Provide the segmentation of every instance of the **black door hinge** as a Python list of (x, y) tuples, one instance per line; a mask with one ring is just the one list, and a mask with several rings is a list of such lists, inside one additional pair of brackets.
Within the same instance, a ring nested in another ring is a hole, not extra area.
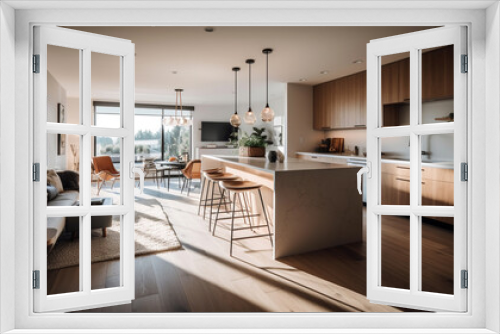
[(35, 163), (33, 164), (32, 175), (32, 180), (35, 182), (39, 182), (40, 180), (40, 165), (39, 163)]
[(32, 276), (32, 285), (33, 289), (40, 289), (40, 271), (38, 270), (34, 270)]
[(467, 289), (468, 287), (468, 271), (466, 270), (461, 270), (461, 288), (463, 289)]
[(461, 55), (461, 73), (468, 73), (468, 55)]
[(461, 181), (468, 181), (468, 164), (466, 163), (461, 163)]
[(36, 54), (34, 54), (33, 57), (33, 73), (40, 73), (40, 55)]

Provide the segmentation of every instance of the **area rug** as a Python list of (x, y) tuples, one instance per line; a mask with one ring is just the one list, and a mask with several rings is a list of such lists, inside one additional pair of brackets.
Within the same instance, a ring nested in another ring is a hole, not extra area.
[[(136, 198), (135, 207), (136, 212), (135, 219), (135, 255), (138, 256), (167, 251), (180, 249), (181, 245), (159, 201), (148, 196), (148, 198)], [(119, 216), (113, 216), (113, 225), (107, 229), (107, 236), (103, 238), (101, 229), (92, 230), (91, 249), (91, 263), (114, 260), (120, 258), (120, 221)], [(73, 241), (70, 234), (63, 234), (58, 240), (54, 248), (49, 254), (47, 261), (48, 270), (57, 269), (79, 265), (79, 242), (77, 237)], [(107, 193), (105, 196), (113, 195)]]

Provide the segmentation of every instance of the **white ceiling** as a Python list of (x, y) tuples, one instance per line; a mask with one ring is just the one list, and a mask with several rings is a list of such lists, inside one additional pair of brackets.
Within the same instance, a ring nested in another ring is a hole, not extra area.
[[(264, 99), (265, 93), (265, 55), (260, 51), (267, 47), (273, 48), (274, 52), (269, 57), (270, 98), (274, 98), (280, 87), (279, 83), (299, 83), (299, 78), (307, 79), (303, 84), (312, 85), (365, 70), (366, 45), (370, 40), (425, 29), (421, 27), (215, 27), (212, 33), (205, 32), (203, 27), (70, 27), (79, 30), (131, 40), (136, 45), (136, 102), (141, 103), (175, 103), (174, 88), (184, 88), (183, 105), (219, 105), (232, 104), (234, 100), (234, 72), (230, 69), (235, 66), (241, 67), (238, 80), (238, 96), (240, 101), (248, 101), (248, 65), (244, 63), (247, 58), (253, 58), (257, 61), (252, 66), (252, 101)], [(93, 56), (92, 89), (94, 100), (115, 100), (118, 95), (118, 61), (111, 56)], [(52, 48), (48, 56), (49, 71), (65, 88), (69, 97), (78, 95), (78, 53)], [(363, 59), (362, 64), (352, 64), (357, 59)], [(321, 70), (329, 73), (324, 75), (320, 74)]]

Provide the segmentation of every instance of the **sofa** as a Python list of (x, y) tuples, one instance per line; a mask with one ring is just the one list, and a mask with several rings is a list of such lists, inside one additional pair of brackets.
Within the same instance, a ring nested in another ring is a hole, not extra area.
[[(74, 171), (56, 171), (50, 168), (47, 172), (47, 206), (73, 206), (79, 201), (79, 174)], [(64, 229), (66, 221), (66, 217), (47, 217), (47, 250), (50, 251), (55, 246), (56, 242), (62, 233)]]

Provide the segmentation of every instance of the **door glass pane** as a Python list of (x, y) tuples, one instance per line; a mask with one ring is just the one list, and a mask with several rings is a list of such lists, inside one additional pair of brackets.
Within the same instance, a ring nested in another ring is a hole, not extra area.
[(381, 118), (381, 127), (394, 126), (409, 125), (410, 78), (410, 55), (408, 51), (403, 53), (381, 56), (381, 106), (382, 113)]
[(80, 180), (79, 169), (80, 171), (80, 136), (59, 133), (55, 134), (49, 133), (47, 137), (47, 206), (58, 206), (77, 205), (81, 197), (79, 184)]
[(80, 124), (80, 50), (51, 45), (47, 45), (47, 122), (63, 123), (70, 124)]
[(170, 157), (182, 157), (182, 160), (187, 154), (187, 160), (191, 159), (192, 155), (191, 150), (191, 132), (192, 126), (169, 126), (164, 126), (164, 158), (167, 159)]
[(386, 287), (390, 287), (404, 289), (409, 289), (410, 285), (410, 220), (408, 216), (380, 216), (381, 228), (381, 286)]
[[(92, 58), (91, 71), (91, 97), (93, 101), (104, 101), (113, 103), (111, 107), (103, 106), (101, 110), (103, 113), (100, 115), (94, 115), (95, 118), (94, 125), (98, 126), (114, 128), (119, 128), (121, 124), (120, 106), (121, 100), (121, 57), (93, 52), (92, 51), (91, 60)], [(112, 120), (108, 121), (111, 116)], [(96, 118), (100, 116), (100, 120)]]
[[(121, 216), (104, 215), (98, 216), (95, 215), (91, 217), (91, 259), (92, 263), (91, 268), (91, 288), (94, 290), (121, 286), (120, 280), (121, 238)], [(93, 205), (110, 205), (105, 199), (99, 203), (93, 203)]]
[(421, 182), (421, 204), (435, 206), (454, 206), (454, 166), (453, 162), (454, 158), (454, 134), (435, 134), (433, 135), (422, 135), (421, 138), (422, 160), (421, 173), (422, 184)]
[(410, 147), (409, 145), (410, 141), (409, 137), (406, 136), (402, 137), (380, 138), (381, 154), (381, 205), (410, 205), (410, 200), (409, 192), (410, 190), (410, 165), (409, 161)]
[(122, 138), (116, 137), (96, 137), (92, 136), (92, 179), (92, 198), (98, 200), (104, 198), (111, 198), (109, 205), (117, 205), (121, 204), (121, 191), (120, 176)]
[(421, 60), (422, 64), (422, 74), (421, 89), (422, 107), (421, 124), (452, 122), (454, 118), (453, 104), (454, 94), (453, 51), (453, 45), (422, 50)]
[(81, 226), (82, 217), (47, 217), (47, 295), (75, 292), (81, 291), (80, 286), (80, 240), (79, 233)]
[(453, 294), (454, 272), (454, 251), (453, 253), (454, 240), (453, 217), (422, 217), (422, 283), (422, 291), (450, 294)]

